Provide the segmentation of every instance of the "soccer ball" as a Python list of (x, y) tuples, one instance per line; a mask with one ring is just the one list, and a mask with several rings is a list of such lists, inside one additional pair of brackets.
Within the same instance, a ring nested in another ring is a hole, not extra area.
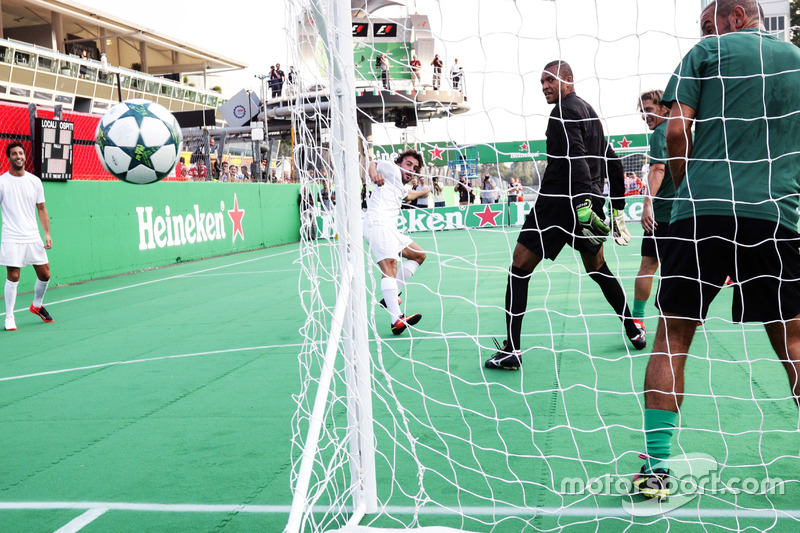
[(161, 180), (175, 168), (181, 150), (182, 138), (180, 127), (175, 118), (167, 109), (160, 105), (144, 99), (132, 99), (114, 105), (103, 117), (98, 124), (95, 147), (99, 158), (106, 170), (120, 180), (137, 184), (148, 184)]

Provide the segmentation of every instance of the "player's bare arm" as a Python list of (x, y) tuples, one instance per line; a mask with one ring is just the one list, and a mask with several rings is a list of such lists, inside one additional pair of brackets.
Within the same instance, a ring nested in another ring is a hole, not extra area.
[(685, 104), (673, 102), (667, 126), (666, 139), (666, 146), (670, 171), (676, 188), (680, 185), (685, 176), (686, 163), (692, 151), (692, 135), (691, 131), (696, 113), (694, 109)]
[(39, 203), (41, 204), (37, 204), (37, 210), (39, 219), (41, 224), (44, 231), (45, 241), (45, 249), (49, 249), (52, 248), (52, 239), (50, 234), (49, 217), (47, 210), (44, 203)]
[(644, 209), (641, 222), (643, 229), (649, 232), (654, 232), (657, 225), (654, 216), (652, 201), (654, 195), (660, 188), (665, 175), (665, 164), (661, 163), (651, 163), (647, 179), (647, 183), (648, 193), (645, 199), (644, 205)]
[(377, 173), (377, 163), (373, 161), (370, 164), (368, 172), (370, 178), (373, 183), (377, 186), (383, 186), (384, 182), (384, 175)]

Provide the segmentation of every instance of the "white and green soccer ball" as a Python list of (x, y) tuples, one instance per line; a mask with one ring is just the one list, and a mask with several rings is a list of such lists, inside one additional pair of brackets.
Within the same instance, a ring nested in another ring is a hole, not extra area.
[(101, 162), (106, 170), (120, 180), (137, 184), (147, 184), (156, 182), (167, 176), (175, 167), (181, 151), (182, 135), (178, 122), (168, 110), (159, 104), (143, 99), (131, 99), (114, 105), (103, 117), (98, 124), (95, 147)]

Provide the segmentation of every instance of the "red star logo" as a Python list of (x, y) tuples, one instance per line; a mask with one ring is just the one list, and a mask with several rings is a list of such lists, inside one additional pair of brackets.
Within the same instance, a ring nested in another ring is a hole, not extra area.
[(442, 160), (442, 154), (444, 150), (436, 146), (428, 152), (431, 154), (431, 160), (435, 160), (437, 159)]
[(522, 151), (523, 152), (528, 150), (528, 146), (527, 143), (524, 143), (520, 145), (520, 151)]
[(236, 238), (237, 232), (241, 237), (243, 241), (244, 239), (242, 224), (242, 220), (246, 210), (239, 209), (238, 204), (238, 199), (235, 193), (234, 198), (234, 209), (227, 211), (227, 212), (233, 223), (233, 241), (234, 243)]
[(497, 226), (496, 217), (503, 212), (501, 211), (503, 210), (495, 211), (492, 210), (489, 204), (486, 204), (483, 212), (473, 212), (474, 215), (481, 219), (479, 227), (483, 227), (484, 225), (488, 225)]
[(625, 138), (624, 136), (622, 141), (617, 141), (619, 144), (621, 148), (628, 148), (632, 142), (632, 141), (627, 140), (626, 136)]

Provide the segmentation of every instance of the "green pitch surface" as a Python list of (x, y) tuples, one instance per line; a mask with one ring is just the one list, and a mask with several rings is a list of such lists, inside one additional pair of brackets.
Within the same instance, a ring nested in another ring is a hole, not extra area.
[[(361, 521), (375, 526), (442, 525), (473, 531), (619, 531), (647, 525), (654, 531), (796, 530), (800, 519), (798, 412), (788, 394), (787, 379), (760, 326), (729, 323), (730, 290), (726, 288), (712, 307), (713, 318), (698, 330), (687, 367), (687, 391), (680, 431), (673, 440), (673, 453), (705, 453), (721, 464), (713, 493), (698, 496), (665, 514), (653, 513), (639, 502), (616, 494), (615, 482), (639, 470), (643, 448), (641, 392), (647, 353), (631, 352), (619, 322), (570, 249), (534, 274), (524, 329), (524, 368), (519, 372), (487, 371), (482, 365), (505, 330), (502, 305), (510, 254), (517, 231), (479, 230), (413, 235), (430, 254), (403, 296), (403, 309), (424, 314), (419, 326), (397, 338), (391, 335), (385, 310), (372, 306), (376, 324), (371, 342), (375, 379), (374, 407), (379, 499), (392, 509)], [(291, 500), (290, 484), (293, 399), (302, 381), (297, 358), (305, 316), (299, 299), (309, 285), (298, 267), (299, 245), (289, 245), (48, 290), (45, 304), (56, 321), (47, 325), (26, 310), (31, 294), (17, 297), (17, 332), (0, 332), (0, 447), (0, 531), (278, 531), (285, 525)], [(631, 297), (638, 261), (639, 238), (628, 248), (606, 245), (607, 260)], [(735, 478), (757, 480), (780, 478), (785, 482), (768, 495), (733, 491)], [(580, 482), (611, 476), (610, 495), (580, 491)], [(656, 327), (655, 308), (648, 306), (648, 346)], [(325, 264), (334, 243), (320, 245), (320, 259)], [(374, 291), (376, 271), (368, 269), (368, 291)], [(406, 415), (398, 418), (397, 402)]]

